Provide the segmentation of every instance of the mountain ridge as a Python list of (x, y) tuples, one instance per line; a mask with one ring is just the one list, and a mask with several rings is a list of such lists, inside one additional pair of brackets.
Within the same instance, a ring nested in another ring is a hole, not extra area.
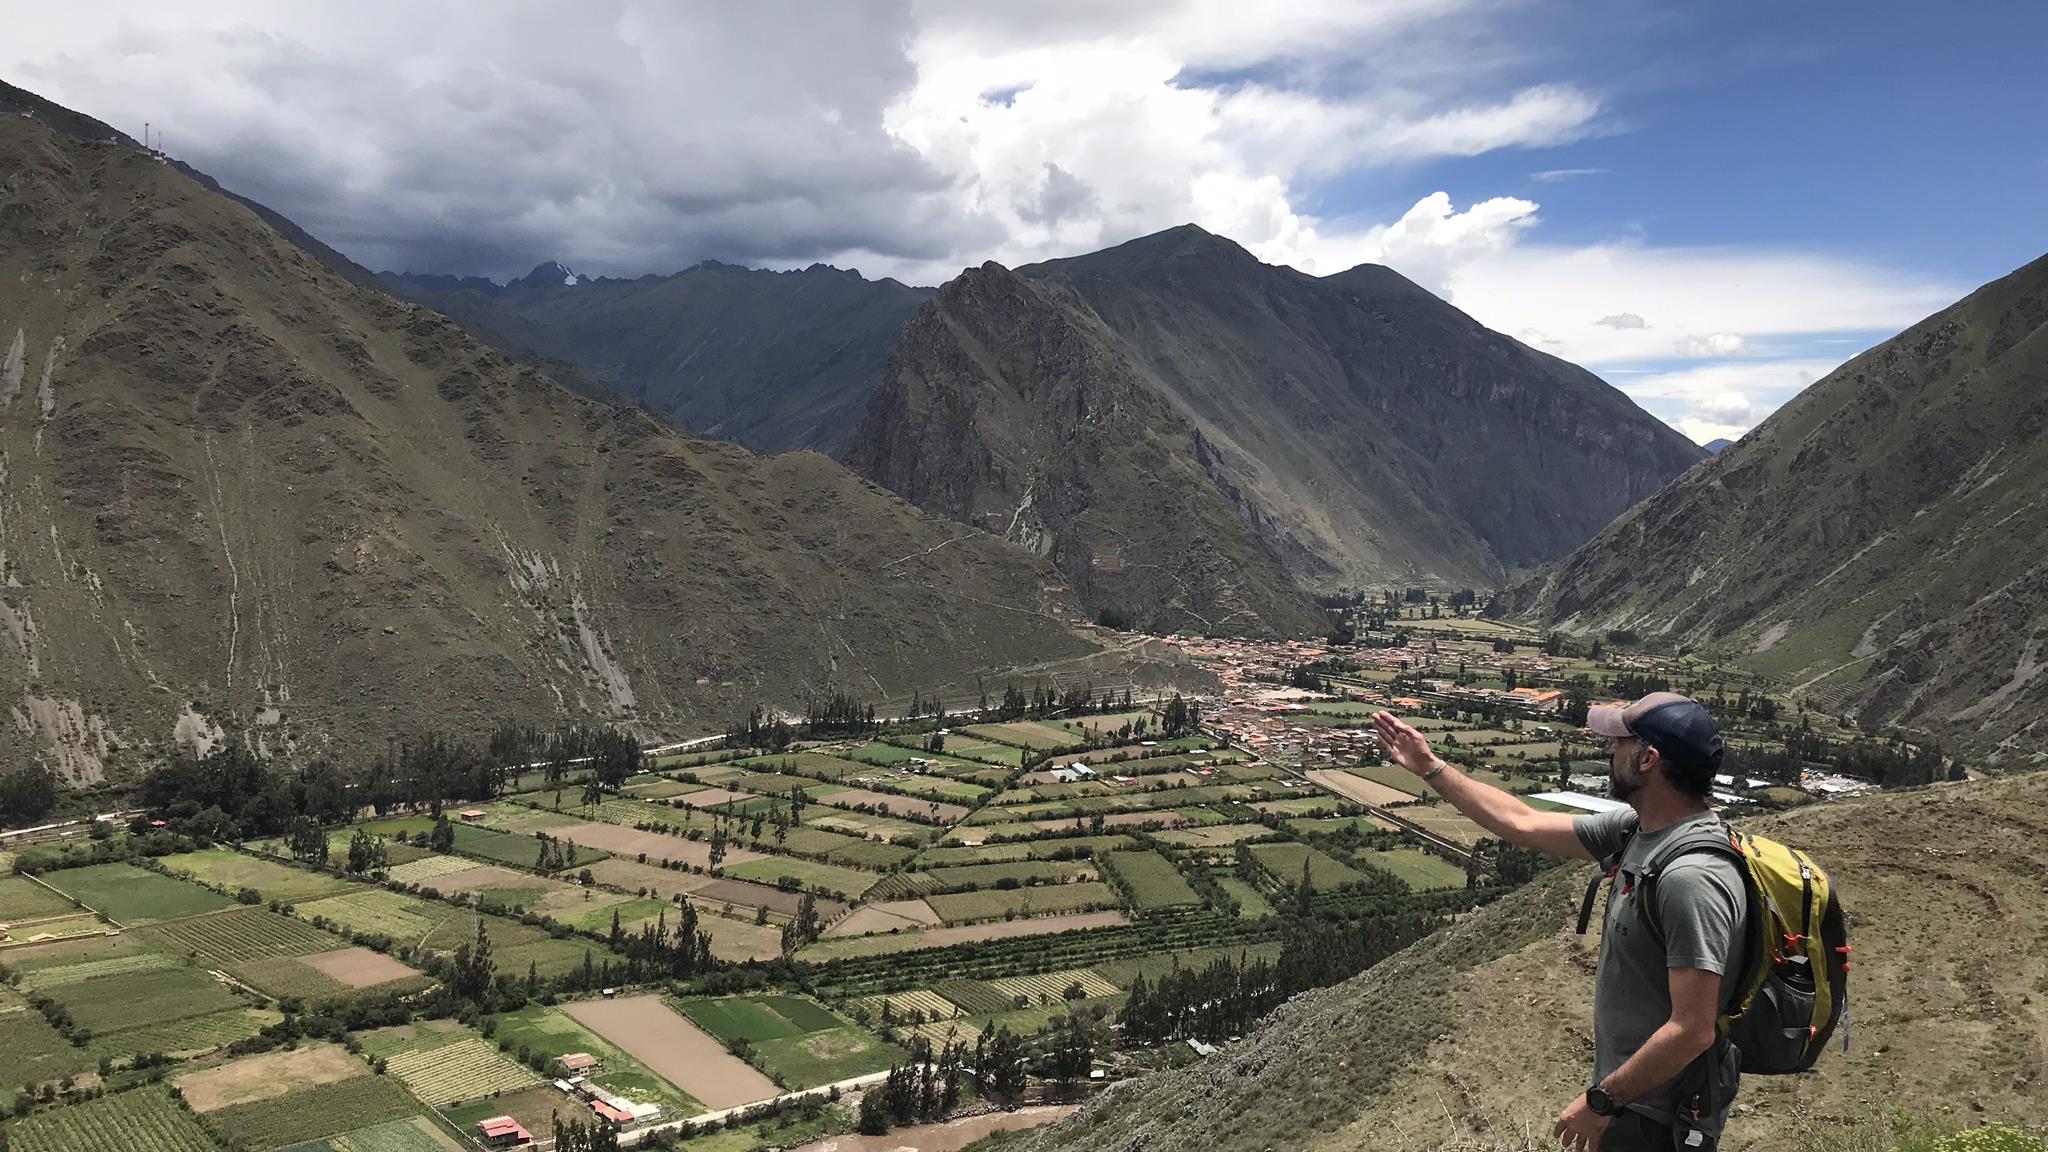
[(612, 721), (651, 737), (715, 729), (756, 701), (791, 705), (837, 689), (884, 698), (1027, 663), (1086, 658), (1100, 646), (1075, 629), (1080, 610), (1041, 561), (921, 512), (814, 454), (762, 457), (730, 444), (686, 438), (638, 411), (590, 402), (475, 340), (442, 314), (348, 282), (241, 205), (126, 142), (65, 134), (36, 115), (0, 117), (0, 156), (13, 173), (0, 195), (0, 677), (15, 732), (0, 761), (48, 763), (75, 785), (122, 773), (179, 745), (206, 747), (232, 732), (277, 755), (364, 754), (409, 731), (476, 735), (515, 715), (525, 722)]
[(2009, 541), (2048, 538), (2048, 512), (2036, 497), (2048, 477), (2048, 395), (2038, 385), (2048, 374), (2048, 257), (2040, 257), (1851, 360), (1806, 389), (1730, 448), (1626, 513), (1554, 568), (1504, 594), (1496, 610), (1582, 634), (1625, 628), (1723, 656), (1796, 685), (1810, 703), (1875, 726), (1896, 725), (1995, 759), (2015, 752), (2048, 712), (2048, 678), (2038, 674), (2048, 630), (2048, 564)]

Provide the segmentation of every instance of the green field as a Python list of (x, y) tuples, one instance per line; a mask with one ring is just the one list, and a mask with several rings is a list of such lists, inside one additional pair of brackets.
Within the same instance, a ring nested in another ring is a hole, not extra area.
[(0, 922), (14, 923), (18, 921), (63, 915), (77, 910), (72, 901), (25, 877), (15, 876), (0, 876)]
[(254, 1036), (264, 1027), (282, 1020), (282, 1014), (274, 1011), (250, 1008), (234, 1008), (223, 1011), (129, 1028), (95, 1038), (89, 1048), (94, 1059), (103, 1054), (119, 1059), (137, 1053), (187, 1053), (206, 1052), (227, 1044)]
[(813, 861), (784, 856), (771, 856), (724, 868), (726, 875), (775, 885), (783, 877), (793, 878), (806, 889), (817, 888), (849, 898), (856, 898), (882, 878), (877, 873), (856, 871)]
[(399, 1078), (421, 1101), (440, 1107), (528, 1087), (541, 1082), (537, 1073), (502, 1054), (497, 1046), (471, 1031), (459, 1028), (445, 1032), (417, 1031), (415, 1041), (384, 1054), (390, 1074)]
[(18, 1003), (0, 1011), (0, 1103), (10, 1102), (20, 1085), (59, 1080), (91, 1069), (97, 1058), (86, 1050), (71, 1044), (52, 1028), (37, 1011)]
[(1108, 865), (1129, 888), (1133, 909), (1139, 912), (1198, 905), (1202, 902), (1199, 896), (1170, 862), (1156, 852), (1147, 849), (1107, 853)]
[(1257, 861), (1280, 883), (1289, 885), (1298, 884), (1302, 878), (1304, 860), (1308, 861), (1310, 883), (1320, 892), (1363, 883), (1367, 878), (1364, 874), (1307, 845), (1289, 842), (1250, 845), (1249, 850)]
[(125, 926), (198, 914), (229, 906), (232, 901), (204, 888), (122, 863), (115, 863), (60, 870), (41, 877), (47, 884)]
[(446, 914), (448, 907), (377, 888), (300, 905), (296, 913), (305, 918), (321, 917), (353, 932), (387, 936), (402, 944), (418, 944)]
[(1462, 888), (1466, 883), (1465, 869), (1417, 848), (1400, 848), (1360, 854), (1357, 859), (1364, 865), (1382, 870), (1399, 878), (1413, 890), (1419, 891)]
[(981, 740), (1013, 745), (1032, 750), (1043, 751), (1061, 750), (1086, 744), (1087, 733), (1066, 730), (1053, 725), (1032, 721), (1011, 721), (970, 726), (960, 729), (962, 733)]
[(321, 872), (300, 868), (226, 849), (211, 849), (163, 857), (160, 861), (169, 871), (235, 890), (253, 887), (264, 899), (293, 903), (337, 894), (355, 887), (350, 881)]
[(1095, 836), (1059, 837), (972, 846), (941, 846), (928, 849), (916, 857), (918, 865), (928, 869), (956, 865), (1003, 862), (1027, 859), (1049, 859), (1063, 853), (1084, 858), (1096, 852), (1130, 847), (1135, 843), (1129, 836), (1117, 834)]
[(1014, 768), (1021, 767), (1025, 754), (1023, 749), (1011, 745), (982, 740), (960, 739), (948, 737), (943, 751), (947, 754), (1001, 767)]
[(1021, 859), (1016, 861), (929, 868), (925, 871), (927, 891), (963, 890), (970, 888), (994, 888), (1000, 881), (1009, 880), (1022, 884), (1031, 881), (1062, 883), (1070, 880), (1094, 878), (1095, 869), (1091, 860), (1084, 858), (1079, 860), (1056, 861)]
[(317, 1140), (396, 1119), (420, 1115), (421, 1107), (395, 1076), (364, 1075), (337, 1082), (299, 1089), (278, 1097), (227, 1107), (206, 1114), (202, 1121), (226, 1143), (266, 1149)]
[(1265, 896), (1249, 883), (1233, 876), (1216, 877), (1217, 884), (1239, 904), (1239, 918), (1255, 919), (1270, 915), (1275, 911)]
[(347, 947), (349, 943), (304, 921), (274, 913), (262, 907), (239, 907), (214, 914), (160, 923), (142, 931), (144, 937), (158, 942), (166, 951), (186, 956), (205, 967), (224, 968), (247, 962), (277, 957), (295, 957)]
[(205, 1015), (241, 1006), (245, 1003), (205, 973), (190, 967), (180, 966), (106, 975), (53, 988), (48, 995), (66, 1008), (79, 1027), (109, 1041), (123, 1030)]
[(727, 1044), (742, 1039), (753, 1045), (761, 1066), (795, 1090), (886, 1070), (906, 1058), (902, 1051), (869, 1034), (808, 999), (786, 994), (678, 1001), (677, 1007), (695, 1024)]
[(1077, 882), (1067, 884), (1005, 890), (994, 890), (936, 895), (927, 898), (927, 902), (949, 925), (1003, 919), (1013, 916), (1030, 916), (1119, 907), (1122, 901), (1109, 885), (1097, 882)]
[[(456, 824), (454, 828), (454, 848), (457, 853), (503, 864), (529, 871), (534, 871), (541, 849), (540, 841), (533, 835), (522, 835), (465, 824)], [(608, 854), (599, 850), (578, 846), (575, 868), (606, 858)], [(644, 815), (640, 819), (650, 819), (656, 817)]]
[(44, 1110), (13, 1123), (8, 1130), (13, 1152), (217, 1152), (217, 1146), (191, 1115), (177, 1107), (160, 1086), (146, 1086), (83, 1103)]
[(531, 962), (543, 976), (558, 975), (580, 966), (586, 951), (596, 957), (606, 953), (602, 944), (582, 939), (555, 939), (544, 929), (527, 925), (511, 918), (472, 912), (462, 906), (374, 889), (304, 904), (296, 912), (307, 919), (318, 916), (349, 931), (390, 937), (395, 945), (424, 946), (449, 951), (472, 940), (479, 914), (487, 928), (499, 971), (523, 974)]

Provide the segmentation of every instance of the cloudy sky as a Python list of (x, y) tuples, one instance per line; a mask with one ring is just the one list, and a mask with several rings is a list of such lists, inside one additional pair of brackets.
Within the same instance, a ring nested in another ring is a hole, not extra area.
[(0, 77), (139, 134), (149, 120), (172, 153), (279, 210), (369, 267), (511, 276), (551, 257), (592, 275), (668, 272), (706, 258), (787, 268), (822, 261), (928, 284), (987, 258), (1013, 264), (1090, 250), (1189, 220), (1235, 239), (1266, 260), (1326, 274), (1365, 260), (1388, 263), (1498, 329), (1592, 368), (1697, 440), (1742, 433), (1803, 386), (1877, 340), (2048, 250), (2048, 5), (1903, 3), (1703, 4), (1644, 0), (1075, 0), (849, 3), (465, 0), (99, 1), (14, 8), (0, 43)]

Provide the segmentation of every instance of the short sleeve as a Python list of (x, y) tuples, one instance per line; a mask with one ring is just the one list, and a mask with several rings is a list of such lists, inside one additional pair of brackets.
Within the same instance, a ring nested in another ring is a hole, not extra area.
[(1656, 881), (1658, 925), (1663, 929), (1667, 967), (1705, 970), (1726, 976), (1736, 960), (1746, 902), (1736, 863), (1723, 857), (1700, 854), (1673, 861)]
[(1582, 845), (1595, 860), (1601, 860), (1622, 850), (1637, 825), (1637, 815), (1632, 808), (1623, 807), (1600, 813), (1576, 816), (1573, 821), (1573, 830)]

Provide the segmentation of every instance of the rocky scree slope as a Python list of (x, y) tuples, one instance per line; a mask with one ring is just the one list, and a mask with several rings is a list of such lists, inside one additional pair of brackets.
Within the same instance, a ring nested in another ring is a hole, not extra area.
[(907, 499), (1047, 556), (1091, 611), (1116, 613), (1137, 628), (1160, 631), (1297, 634), (1322, 630), (1322, 617), (1262, 538), (1203, 471), (1194, 440), (1094, 313), (1060, 281), (1028, 279), (991, 262), (953, 279), (909, 325), (853, 439), (849, 464)]
[(2039, 760), (2048, 702), (2048, 563), (2039, 546), (2048, 530), (2048, 256), (1983, 288), (1828, 374), (1727, 450), (1622, 517), (1553, 569), (1509, 593), (1500, 610), (1582, 633), (1624, 627), (1747, 664), (1791, 683), (1814, 706), (1923, 732), (1994, 760)]
[(470, 337), (443, 316), (343, 280), (237, 204), (131, 146), (35, 113), (0, 117), (0, 690), (13, 738), (0, 743), (0, 764), (39, 758), (86, 784), (182, 742), (202, 747), (234, 730), (273, 752), (361, 752), (416, 730), (477, 733), (501, 721), (617, 720), (650, 735), (715, 727), (754, 699), (793, 702), (835, 686), (881, 696), (1023, 660), (1064, 658), (1094, 651), (1066, 622), (1079, 612), (1045, 563), (918, 511), (816, 454), (761, 458), (735, 446), (689, 440), (640, 413), (585, 401)]
[[(1116, 1086), (1066, 1122), (1001, 1145), (1038, 1152), (1341, 1150), (1505, 1152), (1552, 1148), (1550, 1122), (1591, 1079), (1592, 982), (1600, 929), (1580, 939), (1570, 931), (1590, 865), (1557, 870), (1343, 984), (1295, 998), (1213, 1059)], [(1745, 1078), (1724, 1150), (1762, 1152), (1843, 1145), (1821, 1142), (1843, 1125), (1868, 1122), (1894, 1106), (1953, 1119), (1959, 1127), (1982, 1121), (2038, 1124), (2048, 1108), (2048, 892), (2039, 881), (2039, 846), (2048, 835), (2048, 774), (2035, 773), (1815, 806), (1744, 825), (1809, 850), (1836, 880), (1852, 922), (1851, 1049), (1833, 1046), (1808, 1076)]]
[(932, 292), (823, 265), (787, 272), (750, 269), (712, 261), (669, 276), (631, 279), (581, 278), (552, 262), (505, 286), (482, 278), (383, 273), (381, 282), (403, 296), (428, 304), (503, 347), (531, 352), (576, 365), (679, 428), (764, 451), (813, 450), (841, 456), (901, 328)]
[(1561, 557), (1706, 454), (1591, 373), (1495, 332), (1384, 266), (1362, 265), (1324, 278), (1261, 263), (1239, 245), (1189, 224), (1096, 253), (1018, 269), (1027, 278), (1066, 283), (1109, 331), (1136, 374), (1165, 401), (1205, 472), (1297, 576), (1316, 586), (1433, 579), (1497, 588), (1507, 574)]

